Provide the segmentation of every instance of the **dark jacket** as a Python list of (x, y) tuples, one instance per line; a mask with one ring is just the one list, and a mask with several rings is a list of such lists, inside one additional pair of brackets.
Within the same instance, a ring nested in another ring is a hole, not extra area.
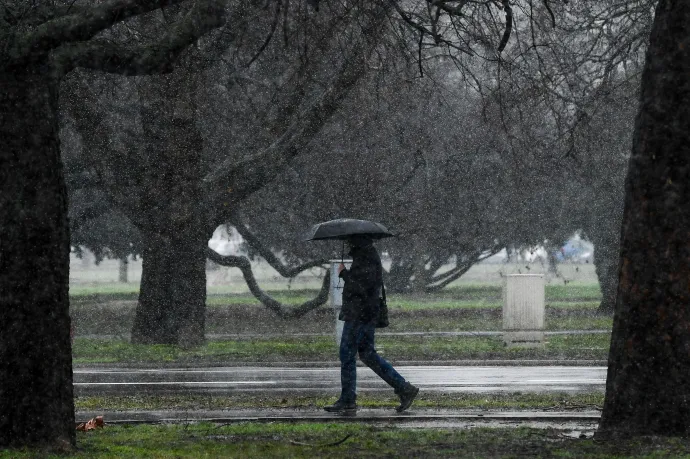
[(343, 270), (339, 275), (345, 282), (343, 290), (343, 305), (339, 316), (340, 320), (357, 322), (369, 324), (374, 324), (378, 321), (381, 287), (383, 283), (381, 261), (378, 253), (372, 244), (361, 247), (354, 247), (350, 252), (353, 261), (349, 270)]

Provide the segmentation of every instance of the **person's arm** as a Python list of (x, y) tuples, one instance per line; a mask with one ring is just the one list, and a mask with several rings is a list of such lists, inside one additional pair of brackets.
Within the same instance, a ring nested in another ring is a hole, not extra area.
[(349, 276), (349, 270), (345, 267), (344, 263), (339, 264), (338, 273), (339, 278), (340, 278), (346, 281)]
[(377, 264), (367, 259), (363, 260), (354, 260), (349, 270), (343, 270), (340, 277), (347, 282), (349, 291), (355, 296), (365, 299), (369, 296), (369, 290), (377, 287)]

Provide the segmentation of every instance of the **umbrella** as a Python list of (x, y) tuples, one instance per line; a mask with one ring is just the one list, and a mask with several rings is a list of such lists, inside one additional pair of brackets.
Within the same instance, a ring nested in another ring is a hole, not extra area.
[(378, 239), (395, 236), (382, 224), (366, 220), (362, 220), (346, 218), (342, 218), (313, 225), (307, 234), (305, 241), (335, 239), (344, 240), (355, 235), (364, 235), (374, 239)]

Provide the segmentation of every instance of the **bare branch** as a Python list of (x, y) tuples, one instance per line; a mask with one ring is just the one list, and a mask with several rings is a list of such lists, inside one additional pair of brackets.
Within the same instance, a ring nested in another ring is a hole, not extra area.
[(259, 57), (268, 46), (274, 35), (277, 28), (279, 22), (282, 2), (277, 2), (274, 16), (269, 33), (263, 43), (253, 57), (249, 61), (246, 65), (246, 67), (250, 67), (253, 62)]
[(315, 298), (297, 306), (290, 307), (282, 304), (265, 293), (259, 286), (253, 274), (250, 262), (246, 257), (236, 256), (223, 256), (208, 248), (207, 255), (210, 260), (222, 266), (231, 267), (235, 267), (241, 270), (246, 283), (252, 294), (265, 306), (281, 318), (296, 318), (301, 317), (320, 306), (326, 303), (329, 294), (330, 280), (330, 270), (326, 271), (320, 292)]
[[(8, 55), (14, 60), (24, 59), (34, 54), (43, 54), (66, 43), (73, 42), (82, 42), (90, 39), (100, 32), (123, 20), (161, 8), (183, 3), (190, 0), (111, 0), (103, 4), (86, 9), (83, 7), (73, 11), (67, 8), (67, 14), (45, 22), (22, 36), (17, 37), (8, 49)], [(219, 0), (209, 0), (215, 3)]]
[(509, 0), (503, 0), (503, 8), (506, 14), (506, 27), (504, 33), (497, 49), (498, 53), (502, 52), (507, 44), (511, 34), (513, 21), (513, 15)]
[(378, 41), (381, 25), (387, 17), (387, 8), (380, 8), (362, 32), (362, 38), (346, 59), (331, 86), (327, 89), (302, 111), (280, 137), (265, 150), (238, 163), (234, 158), (225, 161), (205, 177), (204, 181), (209, 185), (225, 183), (233, 185), (226, 195), (218, 200), (229, 205), (238, 203), (262, 187), (280, 173), (290, 160), (302, 151), (314, 135), (337, 110), (350, 89), (358, 82), (365, 73), (367, 60)]
[(496, 246), (488, 251), (474, 257), (469, 261), (455, 268), (448, 272), (442, 274), (431, 279), (431, 283), (426, 288), (427, 292), (437, 291), (442, 289), (452, 282), (458, 279), (470, 269), (474, 265), (494, 255), (504, 248)]
[(550, 16), (552, 24), (552, 27), (555, 28), (556, 26), (556, 21), (555, 16), (549, 4), (548, 0), (542, 0), (545, 7)]
[(183, 20), (176, 24), (169, 33), (156, 43), (137, 47), (129, 47), (103, 40), (92, 40), (87, 42), (71, 44), (60, 47), (54, 54), (55, 63), (67, 72), (74, 67), (80, 67), (127, 75), (141, 75), (170, 72), (173, 64), (177, 57), (192, 43), (209, 31), (224, 24), (224, 0), (209, 0), (196, 3)]
[(262, 258), (282, 276), (286, 278), (291, 278), (304, 271), (316, 267), (321, 267), (329, 261), (325, 259), (321, 260), (316, 260), (300, 265), (293, 267), (285, 266), (272, 251), (261, 242), (257, 236), (252, 233), (236, 214), (232, 219), (232, 223), (240, 235), (250, 244), (253, 249), (257, 251)]

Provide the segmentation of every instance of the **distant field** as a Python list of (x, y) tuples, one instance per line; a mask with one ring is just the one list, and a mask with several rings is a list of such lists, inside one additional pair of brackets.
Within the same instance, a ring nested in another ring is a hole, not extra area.
[[(450, 287), (432, 294), (389, 294), (391, 322), (388, 332), (421, 332), (496, 331), (502, 329), (502, 286), (498, 284), (466, 284)], [(334, 319), (333, 312), (328, 303), (315, 309), (305, 318), (281, 319), (264, 307), (249, 292), (232, 292), (225, 288), (210, 287), (207, 299), (207, 334), (270, 334), (330, 333), (333, 329)], [(127, 336), (131, 328), (138, 297), (138, 284), (101, 283), (87, 286), (79, 285), (71, 287), (71, 312), (77, 335), (108, 335)], [(599, 285), (582, 283), (552, 284), (546, 286), (545, 330), (572, 330), (611, 329), (612, 317), (595, 314), (600, 298)], [(300, 304), (316, 296), (316, 289), (268, 290), (273, 297), (288, 307)]]
[[(73, 293), (94, 292), (103, 292), (102, 288), (109, 288), (113, 291), (136, 291), (141, 278), (141, 260), (130, 260), (128, 270), (128, 283), (124, 284), (117, 283), (119, 262), (115, 260), (104, 260), (98, 266), (91, 259), (82, 260), (72, 256), (70, 270), (70, 285)], [(507, 264), (497, 263), (486, 263), (475, 265), (464, 275), (448, 287), (471, 286), (500, 286), (503, 282), (503, 275), (518, 273), (545, 273), (545, 266), (538, 262), (532, 263)], [(324, 270), (316, 268), (303, 273), (291, 280), (283, 278), (265, 262), (252, 262), (254, 273), (262, 288), (268, 290), (319, 289)], [(546, 273), (547, 285), (590, 286), (598, 284), (593, 264), (579, 264), (563, 263), (558, 266), (560, 278)], [(239, 269), (218, 267), (217, 269), (207, 271), (207, 282), (209, 294), (240, 293), (248, 291)]]
[[(109, 260), (97, 267), (86, 267), (78, 261), (72, 270), (70, 292), (72, 317), (76, 335), (75, 362), (137, 362), (248, 361), (257, 360), (276, 361), (333, 359), (336, 354), (333, 343), (334, 315), (328, 304), (318, 307), (303, 318), (281, 319), (264, 307), (248, 292), (238, 273), (209, 271), (206, 328), (208, 336), (225, 336), (224, 341), (212, 340), (201, 349), (187, 350), (165, 347), (138, 347), (127, 344), (138, 297), (138, 281), (119, 283), (113, 281), (117, 276), (117, 263)], [(391, 326), (380, 332), (378, 342), (385, 354), (398, 359), (530, 358), (605, 359), (609, 335), (592, 335), (569, 338), (557, 336), (550, 337), (547, 346), (539, 351), (516, 352), (503, 348), (500, 337), (386, 337), (387, 333), (412, 332), (453, 332), (498, 331), (502, 329), (502, 276), (524, 265), (477, 265), (464, 280), (432, 294), (389, 294)], [(546, 301), (545, 330), (610, 330), (613, 322), (610, 316), (595, 314), (601, 296), (590, 265), (563, 265), (560, 270), (576, 273), (581, 276), (566, 283), (561, 279), (550, 279), (545, 291)], [(260, 263), (255, 266), (261, 287), (287, 307), (312, 299), (320, 286), (320, 278), (302, 276), (292, 283), (276, 280), (276, 274)]]

